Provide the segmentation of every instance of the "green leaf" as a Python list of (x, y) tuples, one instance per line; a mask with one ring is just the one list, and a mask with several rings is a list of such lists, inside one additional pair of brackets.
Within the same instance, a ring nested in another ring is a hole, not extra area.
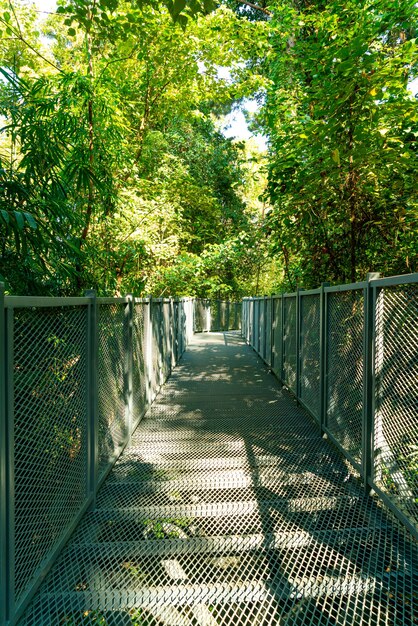
[(338, 148), (336, 148), (331, 152), (332, 160), (336, 163), (339, 168), (340, 165), (340, 156)]
[(216, 4), (215, 3), (213, 0), (203, 0), (203, 4), (205, 12), (208, 13), (212, 12), (216, 8)]
[(76, 30), (73, 28), (69, 28), (68, 31), (67, 30), (69, 36), (75, 36), (76, 34)]
[(173, 7), (173, 11), (172, 15), (175, 17), (179, 16), (179, 14), (183, 11), (186, 6), (186, 0), (174, 0)]
[(188, 21), (188, 20), (187, 16), (181, 14), (177, 16), (173, 16), (174, 21), (175, 21), (177, 24), (178, 22), (184, 31), (187, 25)]
[(34, 230), (38, 229), (37, 228), (37, 224), (34, 218), (30, 213), (26, 212), (24, 212), (24, 216), (30, 227)]
[(8, 224), (10, 223), (10, 218), (8, 212), (4, 210), (0, 210), (0, 214), (2, 217), (5, 223)]
[(5, 12), (4, 11), (3, 16), (4, 21), (9, 22), (10, 22), (11, 16), (9, 12)]
[(22, 212), (16, 211), (14, 211), (14, 213), (16, 221), (17, 226), (20, 231), (23, 231), (24, 229), (24, 218)]

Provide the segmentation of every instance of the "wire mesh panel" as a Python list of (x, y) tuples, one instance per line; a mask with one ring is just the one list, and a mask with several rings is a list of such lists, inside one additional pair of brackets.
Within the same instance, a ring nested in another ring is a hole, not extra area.
[(179, 359), (185, 350), (190, 336), (192, 331), (192, 327), (191, 325), (193, 309), (192, 305), (192, 301), (183, 299), (179, 304), (179, 348), (180, 346)]
[(296, 335), (297, 331), (296, 317), (297, 299), (296, 295), (284, 298), (283, 318), (283, 370), (284, 382), (292, 391), (296, 393), (296, 387), (297, 383), (296, 378), (296, 355), (297, 339)]
[(229, 325), (228, 330), (241, 329), (241, 321), (238, 317), (239, 313), (242, 308), (241, 303), (235, 302), (230, 302), (229, 321)]
[(253, 347), (254, 345), (254, 300), (250, 300), (248, 303), (248, 341)]
[(132, 375), (133, 393), (133, 411), (132, 420), (134, 428), (142, 416), (146, 406), (146, 366), (145, 359), (146, 351), (145, 320), (146, 310), (149, 305), (145, 303), (135, 303), (133, 313), (133, 371)]
[(183, 353), (184, 349), (185, 325), (184, 301), (179, 301), (178, 306), (178, 329), (177, 333), (178, 337), (178, 358), (180, 358)]
[(374, 439), (375, 461), (375, 482), (411, 520), (418, 528), (418, 406), (417, 401), (418, 379), (418, 284), (412, 284), (385, 288), (379, 291), (376, 303), (375, 391), (375, 418)]
[(255, 344), (255, 311), (254, 300), (251, 300), (249, 304), (249, 341), (252, 346), (256, 345)]
[(217, 300), (208, 300), (196, 299), (193, 301), (194, 315), (194, 332), (204, 332), (208, 331), (217, 332), (221, 332), (240, 329), (241, 325), (241, 303)]
[(263, 358), (265, 357), (265, 345), (266, 323), (266, 301), (267, 300), (263, 299), (259, 301), (260, 310), (259, 325), (260, 325), (259, 330), (259, 335), (260, 337), (259, 342), (259, 346), (258, 351), (260, 356)]
[(281, 369), (282, 357), (282, 319), (281, 321), (282, 313), (282, 298), (272, 298), (272, 312), (273, 316), (272, 329), (272, 368), (275, 374), (280, 379), (282, 375)]
[(314, 416), (319, 418), (320, 396), (320, 294), (303, 295), (301, 291), (300, 302), (301, 309), (300, 338), (300, 395), (301, 399)]
[(98, 417), (99, 477), (106, 471), (128, 437), (128, 430), (126, 416), (126, 379), (124, 370), (126, 337), (125, 316), (125, 310), (126, 304), (122, 303), (98, 303)]
[(248, 306), (248, 302), (247, 300), (243, 300), (241, 304), (241, 335), (247, 342), (248, 326), (247, 318)]
[(231, 314), (231, 319), (230, 330), (237, 330), (241, 329), (242, 321), (242, 303), (240, 302), (235, 302), (230, 306), (233, 306), (233, 318)]
[(222, 332), (227, 330), (228, 328), (229, 303), (227, 302), (222, 301), (219, 303), (220, 309), (219, 326), (217, 330)]
[(364, 372), (363, 355), (364, 307), (364, 295), (362, 289), (346, 291), (327, 293), (328, 311), (327, 354), (327, 426), (330, 432), (342, 446), (347, 453), (357, 462), (361, 462), (363, 389), (363, 376)]
[(171, 308), (170, 301), (166, 300), (163, 304), (163, 340), (164, 352), (163, 356), (164, 370), (163, 369), (164, 376), (164, 380), (169, 376), (171, 369)]
[(194, 313), (194, 332), (203, 332), (206, 330), (205, 325), (205, 318), (204, 301), (200, 300), (195, 300)]
[(14, 569), (16, 598), (18, 603), (23, 593), (34, 580), (37, 569), (47, 557), (79, 512), (87, 497), (87, 413), (86, 409), (87, 387), (87, 307), (53, 307), (44, 309), (23, 308), (14, 310), (14, 449), (15, 565)]
[(169, 327), (170, 335), (170, 343), (169, 347), (170, 351), (170, 373), (175, 366), (177, 362), (176, 341), (176, 327), (177, 321), (175, 304), (172, 298), (170, 301), (170, 329)]
[(211, 305), (210, 309), (211, 313), (210, 322), (210, 331), (214, 332), (218, 331), (220, 327), (221, 311), (221, 303), (218, 299), (214, 301), (211, 301)]
[(151, 306), (151, 317), (152, 339), (151, 346), (152, 366), (151, 388), (152, 396), (153, 398), (162, 381), (161, 372), (161, 317), (162, 313), (161, 304), (159, 301), (152, 301)]
[(270, 298), (266, 300), (266, 319), (265, 342), (265, 351), (264, 358), (267, 363), (271, 365), (272, 336), (272, 299)]
[(210, 300), (195, 299), (194, 304), (194, 331), (198, 333), (201, 332), (206, 332), (210, 330), (211, 324), (211, 304)]
[(172, 312), (171, 303), (169, 299), (164, 302), (164, 325), (165, 347), (165, 371), (164, 380), (170, 375), (171, 369), (172, 340), (172, 328), (171, 326), (173, 322), (172, 317)]
[(165, 379), (166, 373), (167, 342), (166, 325), (166, 310), (164, 301), (161, 301), (160, 318), (160, 369), (160, 384), (162, 384)]
[(260, 334), (261, 330), (260, 317), (260, 300), (256, 299), (254, 302), (254, 341), (253, 346), (258, 353), (260, 349)]
[(184, 304), (185, 308), (185, 349), (193, 336), (193, 299), (189, 298), (189, 299), (185, 300)]

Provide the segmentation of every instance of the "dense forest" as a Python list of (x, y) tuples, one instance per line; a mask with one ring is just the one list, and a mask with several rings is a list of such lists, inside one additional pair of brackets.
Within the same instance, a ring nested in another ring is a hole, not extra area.
[[(208, 0), (58, 0), (56, 10), (48, 12), (26, 0), (0, 0), (0, 277), (10, 294), (75, 295), (94, 287), (103, 296), (124, 293), (232, 298), (319, 285), (320, 281), (347, 282), (362, 279), (369, 270), (389, 275), (418, 271), (418, 103), (413, 86), (418, 73), (416, 2), (409, 0), (264, 0), (260, 3), (230, 0), (220, 5)], [(247, 98), (259, 104), (248, 121), (250, 129), (267, 137), (267, 151), (260, 150), (254, 140), (227, 139), (221, 130), (227, 113), (238, 109)]]

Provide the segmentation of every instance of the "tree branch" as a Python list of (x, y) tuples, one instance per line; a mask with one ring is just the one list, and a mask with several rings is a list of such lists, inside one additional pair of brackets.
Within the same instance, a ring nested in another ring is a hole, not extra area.
[(256, 10), (258, 10), (264, 13), (265, 15), (272, 16), (272, 12), (265, 8), (255, 4), (246, 0), (236, 0), (241, 4), (243, 4), (248, 6)]
[[(31, 50), (40, 58), (61, 73), (64, 71), (55, 64), (43, 55), (22, 36), (19, 21), (18, 24), (18, 31), (10, 25), (10, 24), (0, 17), (0, 23), (9, 28), (12, 32), (17, 40), (19, 40)], [(14, 12), (13, 7), (12, 10)]]
[(111, 60), (107, 62), (107, 63), (103, 69), (100, 74), (99, 79), (100, 80), (103, 75), (108, 68), (111, 64), (117, 63), (122, 61), (131, 59), (134, 53), (138, 50), (140, 44), (136, 44), (131, 51), (129, 55)]

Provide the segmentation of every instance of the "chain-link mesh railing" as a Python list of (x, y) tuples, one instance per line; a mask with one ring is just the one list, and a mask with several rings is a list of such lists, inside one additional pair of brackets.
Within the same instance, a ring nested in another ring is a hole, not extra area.
[(318, 420), (319, 416), (320, 402), (320, 295), (319, 293), (310, 293), (306, 295), (301, 291), (300, 298), (300, 317), (301, 321), (300, 328), (300, 380), (299, 384), (300, 396), (303, 403)]
[(265, 306), (266, 323), (265, 338), (265, 344), (264, 359), (269, 366), (273, 365), (272, 364), (272, 308), (273, 304), (271, 298), (267, 298)]
[(194, 310), (194, 332), (224, 332), (230, 330), (239, 330), (241, 327), (241, 311), (242, 307), (241, 302), (201, 299), (195, 299), (193, 304)]
[[(366, 282), (334, 287), (324, 285), (321, 289), (273, 297), (269, 299), (247, 298), (243, 301), (243, 336), (269, 365), (269, 337), (272, 345), (272, 371), (308, 410), (323, 430), (360, 473), (367, 487), (371, 487), (416, 536), (418, 526), (418, 274), (384, 279), (371, 274)], [(266, 312), (271, 305), (273, 318), (259, 313), (260, 305)], [(266, 350), (260, 350), (260, 336), (264, 338)]]
[(0, 407), (1, 440), (0, 487), (1, 500), (0, 511), (0, 624), (13, 623), (23, 610), (85, 511), (94, 501), (97, 489), (122, 450), (156, 392), (180, 357), (192, 333), (192, 301), (142, 300), (130, 298), (98, 298), (91, 292), (84, 298), (36, 298), (4, 297), (0, 290), (0, 358), (3, 377)]
[(133, 326), (132, 345), (133, 371), (132, 369), (132, 392), (133, 396), (132, 411), (132, 428), (135, 428), (144, 413), (147, 402), (147, 344), (146, 327), (147, 311), (149, 304), (142, 301), (134, 301), (133, 310), (133, 318), (132, 322)]
[(327, 383), (326, 405), (327, 403), (326, 426), (345, 450), (357, 463), (361, 463), (362, 441), (362, 419), (364, 366), (363, 349), (364, 319), (364, 296), (363, 289), (353, 290), (329, 293), (326, 297), (328, 310), (326, 369)]
[(260, 335), (261, 331), (260, 322), (260, 306), (261, 300), (257, 298), (254, 302), (254, 321), (253, 325), (254, 341), (254, 347), (256, 352), (260, 353)]
[(297, 380), (296, 381), (297, 367), (297, 357), (296, 353), (297, 341), (297, 328), (296, 324), (297, 300), (296, 296), (289, 296), (284, 299), (283, 319), (283, 360), (284, 382), (293, 392), (296, 392)]
[(260, 356), (265, 360), (265, 340), (267, 327), (265, 311), (266, 307), (266, 301), (267, 300), (263, 299), (259, 301), (259, 346), (258, 351)]
[(418, 379), (418, 291), (418, 284), (408, 284), (397, 286), (389, 286), (376, 291), (375, 357), (374, 361), (375, 375), (374, 460), (374, 481), (406, 515), (417, 518), (418, 505), (418, 405), (417, 401)]
[[(282, 323), (282, 298), (272, 297), (272, 336), (271, 340), (272, 344), (272, 369), (278, 378), (282, 379), (282, 338), (283, 334)], [(244, 306), (245, 311), (248, 308)]]
[(85, 401), (87, 389), (87, 306), (71, 307), (9, 309), (7, 330), (11, 343), (13, 369), (9, 374), (8, 396), (15, 419), (9, 426), (11, 465), (11, 491), (8, 505), (15, 508), (10, 513), (13, 523), (12, 546), (14, 566), (11, 574), (14, 578), (15, 603), (19, 603), (27, 590), (28, 585), (35, 579), (57, 540), (66, 530), (68, 525), (79, 513), (87, 495), (87, 409)]
[(194, 308), (194, 326), (195, 332), (206, 332), (210, 330), (210, 300), (200, 299), (195, 301)]
[(98, 394), (98, 460), (100, 477), (107, 472), (109, 465), (120, 452), (128, 437), (128, 426), (125, 408), (127, 404), (127, 384), (125, 368), (125, 352), (126, 338), (125, 309), (127, 305), (123, 302), (109, 303), (101, 301), (98, 305), (98, 370), (97, 374)]

